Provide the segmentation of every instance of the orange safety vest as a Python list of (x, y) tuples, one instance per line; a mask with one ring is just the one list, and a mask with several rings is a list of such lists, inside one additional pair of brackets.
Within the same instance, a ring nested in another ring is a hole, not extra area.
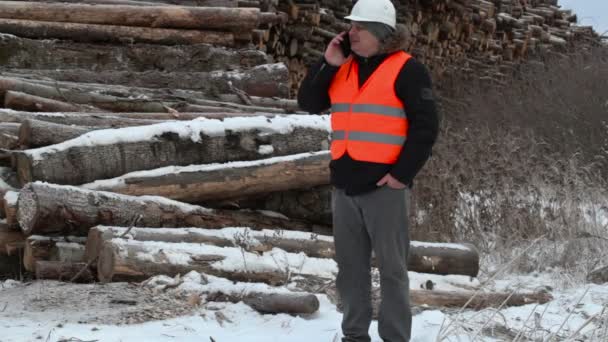
[(411, 56), (401, 50), (387, 57), (359, 89), (358, 68), (358, 63), (351, 57), (340, 67), (329, 88), (329, 94), (331, 102), (331, 122), (332, 132), (331, 155), (333, 160), (339, 159), (346, 151), (355, 160), (369, 162), (393, 164), (397, 161), (407, 136), (408, 122), (402, 101), (397, 96), (394, 90), (395, 81), (401, 69)]

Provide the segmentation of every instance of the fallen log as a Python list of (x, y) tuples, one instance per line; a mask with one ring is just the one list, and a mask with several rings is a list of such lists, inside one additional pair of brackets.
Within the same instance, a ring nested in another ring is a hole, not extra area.
[(86, 263), (53, 261), (40, 261), (36, 261), (35, 270), (36, 279), (42, 280), (43, 279), (49, 279), (61, 281), (68, 281), (80, 283), (90, 283), (96, 280), (93, 273), (88, 269), (88, 265)]
[(14, 243), (22, 242), (26, 239), (23, 234), (20, 230), (11, 228), (6, 224), (0, 224), (0, 255), (8, 255), (7, 246)]
[[(149, 119), (145, 119), (145, 115), (141, 115), (142, 119), (130, 118), (129, 115), (123, 116), (118, 113), (45, 113), (21, 112), (6, 110), (0, 110), (0, 121), (16, 123), (21, 123), (28, 120), (45, 122), (69, 126), (94, 127), (99, 129), (104, 128), (113, 128), (139, 126), (155, 124), (164, 122), (163, 116), (158, 115), (159, 120), (153, 116)], [(19, 135), (19, 131), (17, 131), (17, 136)]]
[[(288, 259), (286, 265), (270, 262), (263, 255), (247, 252), (238, 248), (208, 246), (197, 244), (179, 243), (145, 242), (120, 239), (113, 239), (104, 242), (100, 251), (97, 264), (97, 273), (99, 280), (103, 282), (116, 281), (141, 281), (153, 276), (162, 274), (170, 276), (187, 273), (193, 271), (226, 278), (235, 281), (261, 282), (273, 285), (281, 285), (286, 283), (291, 275), (301, 274), (306, 275), (304, 268), (298, 270), (299, 265), (290, 264)], [(335, 264), (323, 270), (319, 269), (320, 262), (312, 272), (334, 272)]]
[(100, 179), (111, 178), (134, 171), (145, 170), (167, 166), (175, 166), (256, 159), (322, 150), (328, 149), (328, 125), (325, 116), (290, 115), (271, 118), (259, 117), (226, 119), (222, 122), (215, 120), (202, 120), (171, 122), (154, 125), (90, 132), (78, 138), (59, 144), (37, 149), (14, 152), (19, 179), (22, 184), (36, 180), (65, 184), (81, 184)]
[(26, 38), (41, 39), (67, 39), (79, 42), (98, 43), (142, 43), (171, 45), (212, 44), (224, 46), (234, 46), (234, 34), (229, 32), (158, 28), (126, 26), (73, 23), (27, 20), (0, 19), (0, 32), (7, 33)]
[[(5, 34), (0, 41), (0, 48), (3, 52), (2, 66), (12, 68), (53, 69), (59, 68), (68, 69), (109, 70), (126, 70), (141, 71), (148, 70), (152, 64), (156, 69), (168, 72), (196, 70), (200, 71), (227, 70), (239, 68), (249, 68), (254, 66), (271, 62), (270, 57), (263, 52), (252, 49), (233, 49), (205, 44), (170, 46), (162, 45), (152, 45), (140, 43), (116, 45), (82, 43), (60, 40), (33, 40)], [(38, 53), (43, 50), (47, 53)]]
[[(275, 230), (253, 231), (247, 228), (202, 229), (198, 228), (133, 228), (97, 226), (89, 230), (85, 249), (86, 259), (89, 262), (97, 257), (104, 241), (116, 238), (121, 238), (138, 241), (152, 241), (176, 243), (185, 242), (206, 244), (221, 247), (232, 247), (241, 246), (250, 252), (262, 252), (269, 251), (273, 248), (279, 248), (291, 253), (303, 253), (310, 257), (323, 258), (334, 258), (335, 254), (333, 239), (328, 236), (313, 236), (309, 233), (299, 232), (292, 232), (288, 234), (280, 234)], [(479, 267), (479, 258), (477, 250), (471, 244), (430, 243), (411, 241), (408, 262), (408, 270), (421, 273), (444, 274), (459, 274), (476, 277)], [(435, 260), (436, 264), (431, 265), (419, 261), (426, 259)], [(452, 270), (447, 273), (443, 270), (448, 269)]]
[(410, 290), (410, 304), (418, 306), (462, 308), (473, 297), (467, 307), (475, 310), (479, 310), (491, 307), (499, 307), (502, 303), (506, 301), (505, 306), (520, 306), (534, 303), (545, 304), (553, 299), (551, 294), (544, 292), (522, 293), (502, 293), (498, 292), (482, 293), (478, 293), (473, 298), (474, 292), (469, 292), (414, 290)]
[[(211, 93), (231, 93), (235, 87), (250, 95), (265, 97), (288, 97), (289, 72), (284, 63), (275, 63), (256, 66), (250, 69), (235, 71), (193, 72), (166, 72), (151, 70), (142, 72), (124, 71), (93, 71), (81, 69), (47, 70), (12, 70), (17, 73), (22, 72), (34, 76), (47, 77), (57, 81), (65, 81), (81, 83), (118, 84), (125, 86), (155, 88), (191, 89)], [(95, 101), (89, 101), (93, 105), (104, 108)], [(32, 94), (31, 92), (23, 91)]]
[(20, 110), (34, 112), (75, 112), (92, 111), (92, 108), (88, 108), (84, 106), (80, 106), (65, 102), (46, 98), (37, 96), (15, 91), (6, 91), (4, 98), (4, 107), (16, 110)]
[(86, 261), (90, 262), (98, 256), (104, 242), (116, 238), (122, 238), (137, 241), (151, 241), (175, 243), (185, 242), (190, 243), (198, 243), (221, 247), (243, 247), (246, 251), (259, 253), (269, 251), (276, 247), (292, 253), (304, 253), (309, 257), (333, 258), (333, 243), (327, 236), (313, 236), (309, 233), (292, 231), (292, 237), (286, 237), (274, 230), (253, 231), (248, 228), (233, 228), (213, 229), (191, 228), (135, 228), (96, 226), (89, 230), (85, 247)]
[(253, 229), (278, 228), (290, 230), (315, 231), (326, 234), (330, 232), (329, 228), (309, 224), (304, 222), (248, 211), (214, 210), (170, 200), (160, 197), (134, 197), (106, 192), (86, 190), (70, 186), (63, 186), (37, 182), (28, 184), (21, 189), (18, 201), (18, 221), (23, 232), (27, 235), (37, 234), (62, 233), (66, 235), (86, 236), (90, 228), (97, 225), (122, 226), (132, 226), (136, 220), (137, 225), (149, 227), (189, 227), (216, 228), (245, 226)]
[(37, 120), (25, 119), (21, 124), (19, 132), (19, 144), (27, 148), (31, 148), (45, 146), (60, 143), (77, 137), (83, 134), (91, 131), (97, 129), (79, 126), (58, 124), (44, 121)]
[[(44, 98), (51, 99), (77, 104), (85, 104), (109, 111), (137, 111), (142, 108), (142, 104), (136, 101), (126, 101), (122, 98), (108, 95), (95, 94), (54, 86), (43, 85), (12, 78), (0, 77), (0, 99), (4, 102), (7, 91), (16, 91), (25, 93)], [(149, 111), (156, 112), (164, 110), (163, 104), (159, 103), (155, 104), (148, 101), (145, 108), (150, 108)]]
[[(286, 110), (293, 111), (299, 111), (300, 109), (297, 100), (290, 99), (276, 98), (261, 97), (253, 96), (248, 96), (246, 99), (253, 105), (257, 106), (268, 107), (282, 108)], [(239, 103), (243, 102), (240, 96), (233, 94), (221, 94), (217, 97), (222, 101), (234, 103)]]
[(8, 1), (0, 1), (0, 18), (13, 19), (35, 20), (51, 22), (63, 22), (89, 24), (116, 25), (162, 28), (199, 29), (210, 29), (246, 31), (256, 28), (260, 19), (260, 8), (216, 8), (198, 7), (162, 6), (95, 5), (81, 4), (46, 3)]
[(85, 243), (85, 239), (81, 237), (49, 237), (36, 235), (32, 235), (27, 238), (25, 242), (23, 261), (24, 268), (28, 271), (33, 272), (36, 270), (36, 265), (37, 261), (81, 262), (84, 260)]
[(295, 189), (307, 189), (315, 186), (329, 184), (329, 155), (327, 151), (323, 151), (245, 162), (233, 162), (223, 165), (192, 165), (184, 167), (172, 167), (147, 171), (141, 171), (111, 179), (98, 181), (83, 185), (84, 188), (107, 191), (136, 196), (143, 195), (156, 195), (190, 203), (195, 203), (210, 200), (219, 200), (244, 197), (279, 191)]
[(234, 303), (243, 302), (262, 314), (275, 314), (279, 313), (294, 314), (311, 314), (315, 312), (319, 309), (320, 304), (317, 297), (313, 294), (281, 293), (271, 293), (255, 292), (242, 295), (231, 293), (229, 294), (217, 291), (206, 295), (205, 299), (208, 301), (225, 301)]
[[(69, 125), (102, 128), (115, 128), (137, 126), (156, 124), (165, 121), (188, 121), (200, 118), (216, 119), (221, 120), (229, 118), (262, 116), (270, 118), (275, 117), (277, 114), (251, 113), (184, 113), (180, 112), (174, 113), (132, 113), (128, 112), (122, 113), (49, 113), (19, 112), (0, 109), (0, 121), (7, 123), (20, 123), (26, 120), (35, 120), (64, 125)], [(14, 125), (10, 132), (14, 131), (18, 136), (19, 128)]]
[[(476, 293), (472, 291), (448, 291), (426, 290), (410, 289), (409, 294), (410, 304), (413, 306), (419, 306), (433, 308), (452, 308), (456, 309), (463, 308), (467, 304), (466, 308), (476, 310), (481, 310), (489, 308), (497, 308), (504, 304), (505, 307), (516, 306), (521, 306), (535, 303), (544, 304), (554, 299), (551, 294), (544, 292), (518, 293), (494, 292), (486, 292)], [(380, 288), (375, 286), (372, 291), (372, 295), (373, 319), (378, 319), (378, 313), (381, 301)], [(324, 290), (328, 297), (337, 307), (338, 311), (342, 312), (342, 304), (335, 288), (331, 287)]]

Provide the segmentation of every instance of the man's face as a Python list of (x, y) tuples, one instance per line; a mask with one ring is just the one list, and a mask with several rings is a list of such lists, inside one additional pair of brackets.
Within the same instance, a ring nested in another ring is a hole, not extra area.
[(361, 24), (356, 22), (351, 22), (351, 28), (349, 31), (349, 36), (351, 43), (351, 49), (358, 55), (364, 57), (369, 57), (376, 54), (379, 50), (380, 44), (379, 40), (370, 32), (365, 29)]

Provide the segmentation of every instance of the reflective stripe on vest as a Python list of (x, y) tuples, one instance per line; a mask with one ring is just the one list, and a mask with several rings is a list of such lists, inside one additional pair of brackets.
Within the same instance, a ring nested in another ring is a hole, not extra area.
[(331, 84), (329, 92), (332, 105), (331, 110), (332, 139), (331, 150), (332, 159), (338, 159), (347, 152), (355, 160), (390, 164), (395, 163), (400, 154), (407, 137), (408, 121), (404, 109), (404, 105), (394, 92), (394, 83), (403, 66), (411, 56), (401, 51), (388, 56), (369, 77), (367, 81), (359, 89), (358, 70), (358, 63), (351, 58), (341, 66)]

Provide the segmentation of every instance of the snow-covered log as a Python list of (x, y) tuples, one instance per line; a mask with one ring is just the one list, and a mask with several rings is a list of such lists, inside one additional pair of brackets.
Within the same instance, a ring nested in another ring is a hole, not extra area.
[(34, 235), (27, 238), (25, 244), (23, 261), (24, 267), (27, 271), (34, 272), (37, 260), (38, 261), (82, 262), (84, 260), (85, 242), (85, 238), (81, 237), (50, 237)]
[[(332, 236), (317, 236), (302, 232), (281, 232), (274, 230), (253, 231), (246, 228), (205, 229), (195, 228), (134, 228), (98, 226), (92, 228), (89, 232), (86, 245), (86, 258), (89, 262), (97, 257), (104, 241), (116, 238), (121, 238), (138, 241), (151, 241), (177, 243), (199, 243), (222, 247), (230, 247), (242, 246), (250, 252), (262, 252), (277, 248), (293, 253), (303, 253), (310, 257), (323, 258), (334, 258), (335, 252)], [(421, 273), (444, 274), (458, 274), (476, 277), (479, 269), (479, 256), (477, 250), (470, 244), (436, 243), (428, 243), (416, 241), (411, 241), (408, 262), (408, 270)]]
[(273, 285), (280, 285), (286, 283), (292, 275), (302, 275), (324, 273), (327, 277), (332, 276), (336, 269), (335, 263), (318, 259), (316, 263), (307, 264), (305, 259), (295, 254), (288, 256), (283, 251), (281, 255), (272, 255), (252, 253), (240, 248), (220, 247), (190, 243), (171, 243), (117, 239), (113, 239), (104, 242), (99, 254), (97, 265), (98, 279), (103, 282), (116, 281), (132, 281), (143, 280), (156, 275), (164, 275), (173, 276), (194, 271), (226, 278), (235, 281), (261, 282)]
[(329, 152), (322, 151), (244, 162), (233, 162), (225, 164), (201, 165), (194, 165), (183, 167), (170, 167), (147, 171), (141, 171), (132, 173), (113, 179), (97, 181), (82, 186), (89, 189), (108, 191), (130, 195), (155, 195), (186, 202), (193, 203), (245, 197), (273, 192), (297, 189), (308, 189), (315, 186), (329, 184)]
[(0, 17), (14, 19), (38, 20), (53, 22), (63, 22), (147, 27), (166, 28), (209, 29), (232, 29), (240, 31), (252, 30), (257, 26), (260, 19), (260, 8), (215, 8), (171, 6), (144, 6), (110, 5), (68, 4), (56, 3), (46, 3), (11, 1), (0, 1)]
[(20, 227), (26, 235), (54, 233), (60, 232), (80, 236), (86, 236), (90, 228), (97, 225), (131, 226), (136, 225), (148, 227), (192, 227), (215, 228), (243, 226), (258, 229), (267, 228), (310, 231), (319, 227), (302, 222), (252, 211), (213, 210), (167, 199), (162, 197), (146, 196), (139, 197), (116, 194), (107, 192), (87, 190), (71, 186), (65, 186), (37, 182), (28, 184), (21, 189), (18, 201), (18, 219)]
[(269, 251), (273, 248), (279, 248), (292, 253), (303, 253), (310, 257), (333, 258), (334, 252), (331, 238), (303, 232), (293, 231), (288, 234), (275, 230), (254, 231), (247, 228), (233, 228), (213, 229), (191, 228), (141, 228), (135, 227), (130, 229), (123, 227), (96, 226), (90, 229), (86, 244), (86, 259), (89, 263), (98, 256), (103, 242), (116, 238), (122, 238), (137, 241), (151, 241), (175, 243), (198, 243), (221, 247), (242, 247), (250, 252), (262, 252)]
[(36, 279), (42, 280), (43, 279), (49, 279), (63, 281), (71, 281), (81, 283), (89, 283), (94, 281), (95, 279), (94, 273), (89, 269), (87, 263), (75, 262), (49, 261), (40, 260), (35, 262), (35, 273)]
[(156, 125), (94, 131), (63, 143), (37, 149), (15, 152), (19, 178), (22, 184), (36, 180), (62, 184), (80, 184), (118, 176), (134, 171), (152, 169), (167, 166), (179, 166), (241, 160), (253, 160), (265, 157), (280, 156), (328, 149), (328, 135), (329, 127), (326, 116), (289, 115), (270, 118), (263, 117), (231, 118), (223, 121), (206, 119), (164, 123)]

